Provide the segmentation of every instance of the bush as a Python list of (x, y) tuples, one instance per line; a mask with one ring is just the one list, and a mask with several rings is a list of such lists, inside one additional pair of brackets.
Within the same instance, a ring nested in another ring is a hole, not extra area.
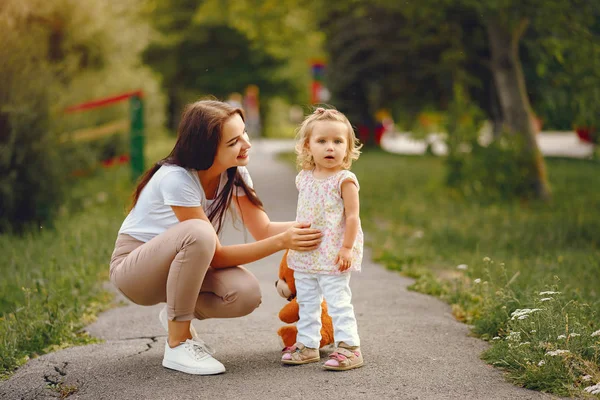
[(98, 339), (91, 338), (83, 331), (84, 327), (93, 321), (97, 313), (107, 308), (114, 296), (103, 287), (108, 277), (108, 261), (113, 248), (115, 235), (124, 217), (124, 206), (131, 192), (131, 182), (129, 178), (129, 168), (122, 166), (114, 168), (97, 170), (90, 178), (76, 182), (69, 194), (67, 203), (63, 205), (52, 230), (44, 229), (38, 232), (27, 232), (22, 235), (0, 235), (0, 252), (11, 261), (0, 264), (0, 294), (0, 381), (11, 374), (14, 369), (29, 359), (67, 346), (93, 342)]
[(0, 233), (11, 229), (20, 230), (29, 223), (44, 224), (51, 220), (53, 211), (62, 200), (66, 181), (62, 177), (64, 167), (60, 160), (57, 144), (52, 136), (50, 129), (50, 93), (46, 85), (54, 76), (49, 66), (40, 54), (35, 52), (35, 33), (23, 37), (19, 29), (21, 21), (17, 21), (16, 28), (10, 30), (9, 19), (12, 17), (5, 12), (0, 14), (0, 59), (4, 61), (0, 65), (0, 144), (2, 148), (0, 155)]
[(519, 197), (528, 197), (533, 194), (533, 185), (530, 179), (532, 175), (532, 165), (523, 150), (523, 146), (519, 136), (513, 135), (504, 135), (487, 146), (483, 146), (478, 143), (471, 143), (470, 151), (462, 153), (455, 153), (449, 156), (447, 160), (448, 169), (447, 180), (448, 184), (467, 196), (474, 196), (484, 200), (509, 199)]
[(454, 91), (454, 98), (449, 108), (444, 121), (444, 129), (448, 134), (448, 156), (446, 160), (447, 170), (446, 183), (463, 195), (476, 197), (485, 200), (509, 199), (519, 197), (528, 198), (534, 194), (534, 182), (530, 178), (535, 175), (533, 168), (532, 155), (526, 153), (522, 136), (515, 134), (505, 134), (487, 144), (481, 135), (484, 118), (483, 112), (469, 101), (463, 90), (458, 85)]
[(142, 89), (145, 94), (147, 112), (146, 128), (156, 131), (164, 123), (164, 98), (159, 92), (159, 84), (148, 68), (140, 66), (140, 55), (148, 42), (148, 26), (139, 17), (141, 0), (83, 3), (67, 0), (48, 2), (41, 0), (3, 0), (0, 5), (0, 127), (0, 233), (25, 231), (28, 227), (51, 224), (71, 185), (73, 170), (88, 169), (100, 159), (121, 151), (124, 139), (122, 135), (104, 139), (92, 144), (63, 143), (59, 140), (63, 133), (77, 128), (88, 127), (127, 116), (126, 106), (110, 107), (97, 112), (65, 116), (61, 111), (69, 105), (134, 89)]

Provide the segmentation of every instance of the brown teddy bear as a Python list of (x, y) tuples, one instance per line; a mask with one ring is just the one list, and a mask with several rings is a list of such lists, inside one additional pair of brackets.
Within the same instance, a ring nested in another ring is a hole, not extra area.
[[(275, 282), (278, 293), (289, 301), (279, 312), (279, 317), (281, 321), (289, 324), (293, 324), (299, 320), (299, 307), (296, 298), (296, 289), (293, 275), (294, 271), (287, 267), (287, 250), (280, 263), (279, 274), (279, 279)], [(334, 342), (333, 326), (331, 317), (327, 314), (327, 306), (324, 300), (321, 305), (322, 310), (321, 321), (322, 322), (320, 347), (323, 347)], [(277, 332), (280, 337), (284, 347), (291, 347), (296, 343), (297, 329), (296, 325), (284, 325)]]

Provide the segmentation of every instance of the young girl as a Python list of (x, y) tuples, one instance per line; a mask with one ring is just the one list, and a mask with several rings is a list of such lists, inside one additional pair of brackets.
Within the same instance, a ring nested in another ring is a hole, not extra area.
[(289, 250), (287, 263), (294, 272), (299, 312), (297, 343), (283, 352), (282, 363), (287, 364), (302, 364), (320, 361), (319, 349), (321, 322), (321, 304), (323, 296), (328, 304), (328, 312), (333, 321), (336, 348), (324, 365), (325, 370), (347, 370), (362, 366), (363, 362), (349, 284), (351, 271), (360, 271), (363, 251), (363, 236), (359, 216), (359, 186), (356, 176), (348, 170), (353, 160), (358, 160), (360, 148), (351, 125), (343, 114), (335, 110), (319, 108), (307, 117), (299, 128), (296, 149), (298, 163), (302, 170), (297, 176), (296, 183), (299, 193), (297, 213), (297, 221), (311, 223), (311, 227), (321, 230), (323, 237), (322, 242), (316, 250), (304, 252)]

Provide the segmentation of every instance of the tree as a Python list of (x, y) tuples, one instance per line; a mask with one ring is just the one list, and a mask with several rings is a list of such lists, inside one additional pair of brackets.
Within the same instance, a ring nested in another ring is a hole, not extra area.
[(242, 92), (249, 84), (257, 84), (261, 89), (261, 94), (267, 97), (276, 94), (282, 94), (291, 92), (290, 83), (273, 77), (273, 72), (285, 62), (257, 50), (253, 50), (247, 37), (235, 29), (222, 25), (213, 26), (192, 24), (187, 30), (182, 40), (164, 45), (156, 44), (150, 46), (145, 53), (145, 60), (163, 75), (163, 84), (166, 88), (170, 98), (170, 127), (175, 128), (178, 111), (181, 105), (180, 100), (187, 102), (186, 93), (193, 92), (194, 99), (200, 93), (210, 94), (222, 99), (233, 92)]
[(284, 0), (204, 0), (202, 6), (198, 8), (194, 21), (199, 24), (220, 23), (231, 27), (245, 34), (252, 44), (252, 48), (270, 55), (286, 62), (274, 72), (274, 77), (289, 82), (293, 88), (293, 92), (287, 96), (289, 101), (304, 103), (308, 102), (309, 96), (310, 71), (309, 64), (311, 59), (325, 57), (322, 47), (324, 38), (322, 33), (318, 28), (318, 20), (315, 16), (322, 14), (318, 1)]
[(473, 0), (462, 0), (464, 6), (475, 10), (486, 30), (488, 35), (491, 60), (491, 70), (497, 90), (505, 126), (509, 133), (522, 135), (525, 143), (524, 152), (529, 156), (531, 164), (531, 183), (536, 196), (543, 199), (551, 197), (547, 180), (544, 160), (538, 148), (535, 136), (536, 131), (533, 125), (533, 115), (519, 53), (523, 37), (530, 26), (534, 26), (539, 35), (566, 37), (574, 34), (588, 40), (591, 36), (589, 29), (600, 15), (599, 3), (582, 0), (558, 0), (539, 2), (530, 2), (514, 0), (499, 0), (482, 2)]
[[(525, 35), (534, 30), (540, 42), (551, 39), (557, 44), (566, 45), (568, 36), (575, 36), (580, 40), (598, 40), (591, 30), (600, 15), (600, 3), (580, 0), (523, 1), (519, 0), (431, 0), (398, 2), (389, 0), (366, 1), (362, 0), (352, 0), (339, 7), (347, 14), (368, 7), (380, 7), (398, 16), (398, 30), (405, 30), (404, 22), (411, 27), (413, 36), (428, 37), (427, 32), (433, 30), (435, 36), (441, 34), (447, 26), (461, 27), (447, 32), (452, 33), (465, 33), (468, 26), (463, 23), (452, 23), (462, 15), (467, 15), (486, 32), (485, 43), (489, 57), (488, 68), (494, 84), (489, 89), (497, 94), (499, 110), (507, 134), (518, 135), (523, 139), (523, 154), (529, 161), (529, 183), (535, 196), (546, 200), (550, 195), (544, 161), (537, 146), (533, 121), (533, 114), (524, 75), (520, 53)], [(467, 67), (468, 58), (460, 57), (456, 50), (469, 50), (472, 44), (466, 36), (458, 36), (462, 44), (449, 39), (450, 46), (443, 50), (439, 61), (446, 62), (451, 61), (455, 68), (451, 79), (469, 83), (474, 74)], [(416, 39), (410, 43), (424, 51), (423, 43)]]
[[(160, 94), (155, 94), (158, 87), (156, 80), (139, 62), (139, 52), (145, 45), (145, 39), (137, 37), (147, 26), (137, 18), (138, 0), (113, 0), (105, 2), (58, 0), (51, 2), (40, 0), (7, 0), (0, 3), (0, 119), (0, 232), (21, 231), (30, 226), (38, 227), (50, 223), (67, 194), (74, 164), (82, 160), (91, 161), (94, 156), (74, 144), (59, 142), (59, 136), (65, 132), (66, 122), (62, 110), (68, 105), (120, 91), (142, 88), (147, 94), (151, 126), (161, 124), (162, 106)], [(89, 115), (81, 121), (89, 126), (96, 121)]]
[(392, 104), (410, 114), (415, 114), (425, 106), (445, 106), (451, 97), (453, 76), (463, 57), (454, 35), (450, 34), (456, 28), (452, 23), (434, 28), (416, 23), (399, 10), (392, 10), (365, 2), (355, 2), (351, 4), (329, 3), (323, 4), (320, 27), (326, 35), (325, 46), (330, 56), (327, 84), (331, 90), (337, 106), (349, 115), (352, 121), (365, 127), (373, 127), (375, 113), (382, 107), (388, 107)]
[(222, 97), (234, 91), (242, 92), (248, 84), (257, 84), (260, 89), (263, 113), (268, 99), (277, 96), (283, 97), (291, 101), (300, 101), (308, 97), (308, 85), (309, 75), (308, 58), (318, 52), (320, 34), (311, 28), (310, 12), (295, 0), (277, 1), (264, 0), (216, 1), (171, 0), (167, 1), (147, 0), (149, 17), (162, 36), (156, 38), (146, 54), (146, 60), (161, 73), (171, 101), (170, 112), (174, 117), (181, 105), (179, 99), (189, 89)]

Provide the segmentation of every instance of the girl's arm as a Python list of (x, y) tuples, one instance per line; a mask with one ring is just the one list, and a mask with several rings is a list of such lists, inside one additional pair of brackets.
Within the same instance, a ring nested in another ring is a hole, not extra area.
[(341, 190), (344, 206), (344, 210), (346, 223), (343, 242), (343, 248), (352, 249), (359, 229), (360, 220), (359, 213), (359, 198), (357, 186), (350, 180), (346, 180), (342, 183)]
[[(252, 243), (227, 246), (222, 246), (216, 233), (217, 241), (216, 249), (210, 266), (216, 268), (221, 268), (250, 263), (256, 261), (283, 249), (291, 249), (303, 251), (316, 249), (320, 243), (321, 234), (318, 230), (312, 229), (307, 229), (309, 224), (295, 224), (283, 232), (277, 234), (262, 240)], [(201, 219), (211, 223), (201, 207), (187, 207), (171, 206), (177, 218), (181, 222), (191, 219)]]
[(286, 222), (271, 222), (265, 211), (256, 206), (245, 196), (234, 197), (232, 203), (235, 204), (238, 212), (248, 230), (255, 240), (261, 240), (284, 232), (296, 224), (294, 221)]

